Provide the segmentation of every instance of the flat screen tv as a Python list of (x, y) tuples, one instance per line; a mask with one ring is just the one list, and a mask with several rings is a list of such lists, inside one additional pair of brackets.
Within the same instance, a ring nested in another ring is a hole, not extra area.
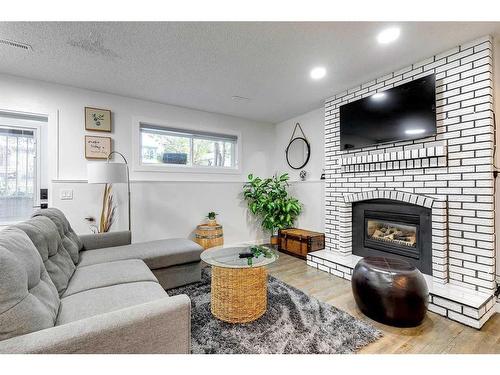
[(433, 74), (399, 86), (341, 106), (340, 111), (340, 150), (356, 149), (371, 145), (428, 137), (436, 134), (436, 112), (435, 75)]

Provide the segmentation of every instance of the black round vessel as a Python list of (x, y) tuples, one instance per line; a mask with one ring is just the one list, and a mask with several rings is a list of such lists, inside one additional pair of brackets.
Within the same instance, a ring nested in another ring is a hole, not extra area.
[(419, 325), (425, 317), (427, 310), (429, 294), (426, 282), (421, 272), (409, 263), (399, 259), (380, 257), (367, 257), (360, 260), (354, 268), (351, 282), (355, 301), (362, 312), (369, 317), (385, 324), (401, 327), (410, 327)]

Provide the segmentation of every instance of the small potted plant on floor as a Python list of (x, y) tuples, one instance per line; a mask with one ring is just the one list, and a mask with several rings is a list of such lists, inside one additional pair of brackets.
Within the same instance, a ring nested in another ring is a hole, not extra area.
[(296, 219), (302, 210), (302, 204), (295, 198), (290, 196), (287, 190), (289, 177), (286, 173), (280, 176), (274, 176), (271, 178), (262, 179), (251, 174), (248, 177), (248, 181), (244, 186), (243, 198), (247, 201), (249, 210), (255, 215), (259, 216), (262, 221), (262, 227), (271, 233), (271, 244), (276, 245), (278, 241), (277, 236), (278, 230), (292, 227)]
[(211, 226), (215, 226), (217, 225), (216, 216), (219, 215), (215, 212), (209, 212), (207, 216), (206, 215), (207, 220), (208, 218), (207, 225)]

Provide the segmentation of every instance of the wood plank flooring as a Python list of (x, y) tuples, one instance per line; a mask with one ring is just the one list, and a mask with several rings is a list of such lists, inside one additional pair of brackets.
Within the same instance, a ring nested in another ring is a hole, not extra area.
[(350, 282), (311, 267), (307, 266), (305, 261), (281, 253), (278, 261), (268, 266), (269, 273), (279, 279), (301, 290), (307, 294), (343, 310), (358, 318), (366, 320), (383, 332), (385, 337), (363, 348), (359, 353), (383, 353), (387, 354), (406, 353), (424, 353), (428, 354), (449, 353), (500, 353), (500, 314), (496, 314), (479, 330), (474, 329), (429, 312), (426, 319), (418, 328), (398, 328), (387, 326), (372, 320), (362, 314), (356, 305), (352, 295)]

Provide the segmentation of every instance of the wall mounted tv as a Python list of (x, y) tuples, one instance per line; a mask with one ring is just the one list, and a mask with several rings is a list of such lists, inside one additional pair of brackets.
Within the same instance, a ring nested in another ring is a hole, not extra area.
[(399, 86), (341, 106), (340, 111), (340, 150), (356, 149), (371, 145), (428, 137), (436, 134), (436, 112), (435, 75), (433, 74)]

